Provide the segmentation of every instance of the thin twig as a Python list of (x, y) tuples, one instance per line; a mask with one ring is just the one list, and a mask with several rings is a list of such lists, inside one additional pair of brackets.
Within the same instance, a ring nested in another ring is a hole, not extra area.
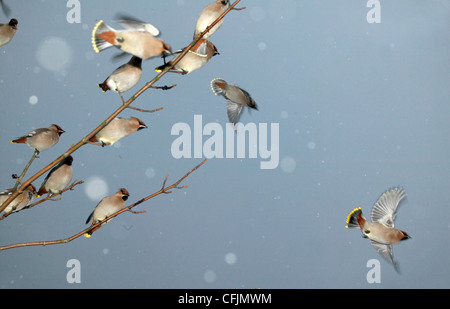
[(37, 150), (36, 149), (32, 156), (30, 160), (24, 169), (21, 174), (17, 179), (16, 183), (13, 188), (15, 191), (17, 188), (20, 184), (22, 179), (25, 175), (28, 169), (34, 160), (39, 154), (39, 151)]
[(27, 180), (23, 183), (21, 187), (12, 194), (0, 207), (0, 212), (4, 210), (14, 199), (22, 191), (30, 184), (48, 171), (74, 152), (89, 142), (89, 140), (108, 124), (149, 88), (153, 87), (153, 85), (180, 61), (193, 47), (198, 41), (232, 10), (238, 10), (234, 8), (241, 0), (237, 0), (232, 4), (210, 25), (201, 33), (180, 53), (176, 59), (172, 60), (172, 65), (168, 66), (163, 70), (142, 88), (135, 93), (132, 97), (121, 106), (96, 128), (74, 145), (67, 150), (67, 151)]
[(80, 184), (84, 183), (84, 181), (77, 181), (75, 180), (72, 184), (63, 190), (61, 192), (49, 195), (46, 197), (40, 200), (25, 207), (18, 211), (5, 213), (1, 216), (0, 215), (0, 220), (2, 220), (12, 214), (18, 213), (19, 212), (23, 210), (31, 208), (37, 205), (49, 200), (53, 201), (57, 201), (61, 199), (62, 198), (55, 199), (53, 198), (69, 190), (74, 190), (74, 187)]
[(164, 184), (162, 188), (158, 191), (142, 199), (135, 203), (120, 210), (101, 221), (100, 221), (81, 231), (67, 238), (63, 239), (48, 241), (42, 241), (28, 242), (9, 245), (1, 246), (0, 251), (15, 248), (21, 247), (38, 246), (42, 246), (60, 244), (68, 243), (90, 231), (98, 229), (106, 222), (115, 217), (126, 211), (130, 211), (134, 213), (143, 213), (139, 212), (131, 211), (131, 209), (150, 199), (155, 197), (163, 193), (167, 193), (167, 189), (168, 190), (175, 188), (184, 188), (177, 186), (192, 173), (195, 171), (206, 162), (206, 158), (203, 161), (187, 173), (177, 181), (173, 184), (167, 187), (165, 185), (167, 178), (164, 180)]
[(130, 106), (128, 106), (128, 108), (142, 112), (151, 113), (157, 112), (158, 111), (163, 110), (163, 107), (156, 109), (152, 110), (148, 110), (142, 109), (136, 107)]

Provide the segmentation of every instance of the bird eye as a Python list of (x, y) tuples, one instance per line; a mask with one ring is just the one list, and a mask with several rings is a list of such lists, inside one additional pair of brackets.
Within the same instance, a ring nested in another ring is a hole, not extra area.
[(368, 230), (364, 230), (365, 235), (366, 234), (369, 234), (371, 232)]
[(124, 42), (124, 39), (121, 37), (117, 37), (116, 41), (117, 39), (117, 42), (122, 43)]

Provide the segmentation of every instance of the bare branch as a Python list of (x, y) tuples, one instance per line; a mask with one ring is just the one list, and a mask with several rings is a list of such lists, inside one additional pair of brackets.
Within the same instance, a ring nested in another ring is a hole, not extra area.
[(26, 188), (34, 181), (55, 166), (65, 158), (89, 142), (90, 139), (108, 124), (124, 110), (145, 91), (149, 88), (152, 88), (154, 83), (155, 83), (162, 77), (187, 54), (200, 39), (207, 33), (235, 7), (241, 0), (237, 0), (232, 4), (208, 27), (199, 35), (180, 53), (176, 59), (172, 60), (172, 65), (163, 70), (142, 88), (133, 95), (129, 100), (125, 102), (112, 114), (96, 128), (83, 138), (77, 143), (71, 147), (62, 155), (42, 169), (23, 183), (19, 190), (15, 191), (0, 207), (0, 212), (4, 210), (20, 192)]
[(148, 110), (142, 109), (136, 107), (130, 106), (128, 106), (128, 108), (142, 112), (151, 113), (157, 112), (158, 111), (163, 110), (163, 107), (156, 109), (152, 110)]
[[(63, 239), (48, 241), (41, 241), (21, 243), (9, 245), (4, 246), (0, 247), (0, 251), (15, 248), (21, 247), (38, 246), (44, 246), (49, 245), (62, 244), (70, 242), (75, 239), (85, 234), (85, 233), (94, 231), (102, 227), (103, 223), (108, 221), (124, 212), (130, 211), (134, 213), (143, 213), (130, 210), (133, 208), (148, 200), (166, 192), (168, 190), (175, 188), (179, 188), (178, 185), (192, 173), (195, 171), (206, 162), (206, 158), (203, 161), (187, 173), (177, 181), (173, 184), (167, 187), (163, 186), (160, 190), (142, 199), (135, 203), (120, 210), (108, 217), (103, 220), (98, 222), (83, 230), (67, 238)], [(167, 177), (164, 182), (165, 184)]]
[(1, 216), (0, 215), (0, 220), (2, 220), (12, 214), (14, 214), (26, 209), (28, 209), (38, 205), (44, 202), (49, 200), (52, 201), (57, 201), (61, 199), (62, 198), (55, 199), (53, 198), (69, 190), (73, 191), (75, 186), (76, 186), (85, 182), (83, 181), (79, 181), (75, 180), (72, 184), (63, 190), (61, 192), (50, 195), (40, 200), (25, 207), (20, 210), (19, 211), (6, 213)]
[(16, 183), (14, 187), (14, 189), (18, 189), (17, 188), (20, 184), (22, 179), (25, 175), (28, 169), (34, 160), (34, 159), (38, 157), (39, 153), (36, 149), (32, 156), (30, 160), (19, 177), (17, 177), (17, 179)]

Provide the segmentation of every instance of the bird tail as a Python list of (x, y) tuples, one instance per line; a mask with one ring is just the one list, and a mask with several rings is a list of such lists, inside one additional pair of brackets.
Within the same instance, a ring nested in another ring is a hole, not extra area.
[(27, 139), (27, 136), (22, 136), (24, 137), (21, 137), (17, 139), (10, 141), (10, 143), (26, 143)]
[(109, 91), (107, 90), (110, 90), (109, 86), (107, 85), (107, 81), (105, 81), (102, 83), (97, 85), (102, 89), (103, 92)]
[(358, 207), (351, 211), (347, 217), (346, 223), (346, 228), (360, 228), (360, 225), (358, 220), (358, 216), (361, 216), (362, 218), (362, 211), (360, 207)]
[(159, 73), (166, 69), (168, 67), (172, 65), (172, 64), (169, 60), (169, 62), (155, 68), (155, 71)]
[(44, 186), (41, 186), (41, 187), (36, 194), (37, 194), (38, 197), (42, 196), (44, 194), (48, 193)]
[(94, 27), (92, 33), (92, 41), (93, 47), (96, 53), (98, 53), (103, 50), (112, 46), (115, 45), (116, 41), (115, 34), (115, 29), (114, 29), (106, 24), (103, 20), (100, 20)]
[(96, 227), (91, 229), (83, 235), (87, 238), (90, 238), (93, 233), (101, 227), (101, 225), (100, 225)]
[(223, 87), (227, 84), (226, 81), (220, 78), (216, 78), (212, 80), (210, 84), (211, 84), (211, 88), (215, 95), (219, 95), (223, 94)]

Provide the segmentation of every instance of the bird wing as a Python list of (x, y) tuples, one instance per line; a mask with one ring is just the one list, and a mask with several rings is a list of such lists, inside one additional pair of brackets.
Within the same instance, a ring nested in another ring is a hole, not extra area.
[(398, 265), (396, 261), (394, 260), (393, 253), (392, 245), (382, 244), (375, 241), (371, 240), (371, 242), (374, 247), (379, 254), (387, 261), (394, 266), (395, 270), (398, 272), (399, 272)]
[[(207, 50), (208, 48), (207, 41), (200, 41), (195, 45), (194, 45), (192, 49), (189, 52), (201, 57), (207, 57)], [(200, 45), (197, 45), (198, 44)], [(194, 50), (196, 51), (193, 51)]]
[(90, 213), (90, 214), (87, 219), (86, 222), (86, 224), (88, 224), (93, 216), (95, 209)]
[(230, 122), (234, 124), (234, 125), (238, 122), (243, 106), (240, 104), (238, 104), (230, 100), (227, 100), (227, 114)]
[(147, 32), (156, 37), (160, 34), (160, 31), (154, 26), (150, 24), (142, 22), (137, 20), (127, 19), (122, 19), (115, 21), (127, 30), (130, 31), (143, 31)]
[(0, 192), (0, 195), (8, 195), (8, 196), (12, 195), (13, 191), (13, 188), (8, 188), (10, 189), (7, 189), (3, 191)]
[(48, 180), (52, 174), (62, 166), (65, 164), (65, 160), (61, 160), (56, 166), (52, 168), (45, 178), (40, 187), (38, 191), (39, 192), (41, 192), (41, 188), (42, 190), (45, 186)]
[(400, 202), (406, 195), (403, 189), (397, 188), (389, 190), (382, 195), (375, 204), (372, 209), (371, 218), (372, 222), (377, 222), (385, 226), (390, 228), (394, 228), (394, 222), (396, 215), (396, 210)]

